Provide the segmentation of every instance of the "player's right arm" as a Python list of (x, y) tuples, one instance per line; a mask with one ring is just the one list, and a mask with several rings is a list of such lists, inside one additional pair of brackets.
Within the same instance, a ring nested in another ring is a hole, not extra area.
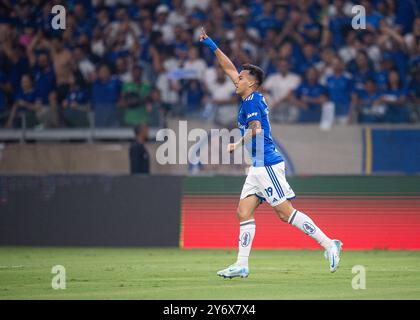
[(239, 75), (236, 68), (230, 59), (224, 54), (222, 50), (220, 50), (210, 37), (208, 37), (203, 27), (200, 36), (200, 42), (202, 43), (211, 49), (214, 53), (220, 65), (224, 71), (230, 78), (234, 83), (237, 81)]

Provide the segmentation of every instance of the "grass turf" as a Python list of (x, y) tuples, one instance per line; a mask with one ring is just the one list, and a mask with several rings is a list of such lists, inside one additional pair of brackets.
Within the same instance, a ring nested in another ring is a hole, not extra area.
[[(52, 248), (0, 247), (0, 299), (195, 299), (420, 299), (420, 251), (344, 251), (339, 270), (333, 274), (329, 273), (327, 261), (323, 257), (321, 251), (295, 251), (253, 250), (250, 262), (251, 275), (246, 279), (223, 279), (216, 276), (216, 271), (232, 263), (236, 255), (236, 251), (220, 250), (186, 250), (158, 248)], [(53, 276), (51, 270), (54, 265), (63, 265), (66, 269), (66, 290), (52, 290), (51, 283)], [(366, 290), (354, 290), (351, 285), (354, 275), (351, 268), (355, 265), (362, 265), (366, 267)]]

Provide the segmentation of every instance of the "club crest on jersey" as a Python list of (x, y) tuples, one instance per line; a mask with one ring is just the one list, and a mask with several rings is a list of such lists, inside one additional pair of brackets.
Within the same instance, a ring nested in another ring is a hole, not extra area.
[(250, 242), (250, 238), (251, 236), (249, 232), (246, 232), (242, 234), (240, 241), (242, 247), (244, 247), (248, 246)]
[(303, 227), (303, 228), (307, 234), (311, 234), (315, 233), (316, 229), (312, 224), (308, 222), (304, 222)]

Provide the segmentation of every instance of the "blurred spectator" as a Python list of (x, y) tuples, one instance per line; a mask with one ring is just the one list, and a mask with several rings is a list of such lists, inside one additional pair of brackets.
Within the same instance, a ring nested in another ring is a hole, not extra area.
[(206, 105), (205, 116), (211, 119), (213, 112), (215, 123), (224, 127), (231, 128), (236, 127), (238, 106), (238, 100), (235, 93), (236, 89), (230, 78), (226, 75), (221, 67), (217, 65), (216, 72), (216, 79), (208, 83), (209, 102)]
[(381, 59), (381, 51), (378, 44), (376, 43), (375, 34), (375, 33), (367, 31), (363, 33), (362, 38), (362, 44), (369, 58), (373, 63), (375, 68), (378, 69), (379, 64)]
[(95, 72), (95, 66), (93, 62), (89, 59), (85, 52), (84, 48), (82, 46), (78, 46), (74, 48), (73, 53), (74, 60), (76, 64), (76, 66), (78, 70), (82, 75), (85, 82), (90, 82), (93, 80)]
[(320, 75), (320, 83), (323, 85), (327, 84), (326, 83), (326, 79), (333, 74), (333, 62), (337, 56), (337, 55), (333, 49), (326, 47), (328, 48), (324, 48), (321, 52), (321, 59), (315, 66)]
[(347, 64), (356, 58), (357, 51), (361, 49), (361, 44), (359, 40), (357, 38), (357, 32), (354, 30), (349, 30), (345, 36), (345, 44), (338, 49), (338, 54), (345, 64)]
[(6, 122), (9, 115), (8, 100), (8, 96), (12, 91), (12, 89), (10, 83), (8, 82), (6, 74), (0, 69), (0, 126), (3, 126)]
[(13, 88), (19, 88), (21, 83), (21, 79), (23, 75), (30, 72), (30, 65), (28, 57), (23, 46), (14, 44), (11, 37), (11, 30), (7, 27), (3, 28), (2, 32), (6, 32), (2, 35), (6, 38), (2, 42), (0, 46), (0, 54), (1, 52), (0, 60), (11, 84)]
[(93, 25), (93, 21), (88, 15), (86, 11), (89, 9), (84, 7), (85, 4), (75, 2), (72, 12), (75, 20), (75, 25), (76, 27), (75, 34), (79, 35), (82, 34), (91, 34)]
[(304, 74), (309, 67), (316, 64), (320, 61), (315, 45), (314, 45), (310, 43), (306, 43), (303, 47), (303, 52), (302, 50), (303, 55), (302, 60), (298, 62), (297, 70), (299, 74)]
[(392, 59), (399, 73), (403, 83), (405, 82), (405, 80), (407, 69), (407, 48), (403, 37), (400, 33), (399, 27), (390, 27), (385, 20), (380, 20), (380, 26), (379, 31), (380, 33), (377, 42), (382, 51), (382, 55), (387, 55), (391, 59)]
[(131, 174), (150, 174), (150, 165), (149, 154), (147, 150), (144, 145), (147, 139), (148, 135), (148, 126), (144, 124), (139, 124), (134, 128), (135, 140), (131, 145), (129, 150), (130, 166), (130, 170)]
[(356, 91), (354, 95), (354, 99), (352, 102), (352, 115), (355, 119), (357, 116), (357, 121), (361, 123), (379, 123), (383, 122), (386, 110), (386, 106), (380, 101), (380, 93), (377, 88), (375, 80), (369, 77), (364, 84), (364, 88)]
[(382, 57), (377, 70), (375, 73), (374, 79), (376, 83), (377, 87), (377, 88), (380, 92), (384, 92), (387, 88), (388, 80), (388, 75), (391, 70), (395, 68), (395, 65), (393, 61), (388, 55), (382, 54)]
[(38, 119), (39, 109), (39, 105), (36, 104), (36, 93), (33, 87), (33, 82), (30, 75), (27, 74), (22, 76), (21, 83), (19, 90), (18, 90), (15, 98), (15, 102), (12, 108), (10, 115), (6, 124), (6, 128), (19, 127), (23, 125), (22, 120), (25, 116), (25, 125), (30, 128), (31, 128), (39, 124)]
[(149, 123), (149, 115), (151, 111), (146, 108), (147, 100), (151, 91), (151, 85), (143, 80), (143, 74), (141, 66), (135, 66), (133, 69), (133, 77), (132, 81), (127, 82), (123, 84), (122, 89), (122, 99), (121, 104), (124, 109), (123, 114), (123, 125), (133, 126), (141, 122), (145, 123)]
[(185, 9), (183, 4), (183, 0), (173, 0), (172, 3), (173, 8), (172, 9), (169, 14), (167, 22), (172, 26), (174, 27), (178, 25), (179, 26), (181, 26), (186, 25), (187, 21), (185, 13)]
[(263, 84), (263, 89), (269, 94), (266, 95), (267, 101), (272, 113), (272, 120), (275, 121), (286, 122), (289, 118), (289, 106), (286, 102), (287, 98), (291, 92), (297, 88), (301, 82), (300, 76), (289, 71), (289, 63), (286, 59), (282, 58), (277, 60), (277, 72), (268, 76)]
[(115, 13), (115, 17), (114, 21), (107, 25), (107, 29), (105, 29), (108, 34), (108, 38), (111, 43), (118, 39), (124, 49), (130, 48), (133, 44), (136, 38), (140, 35), (140, 31), (137, 25), (129, 16), (125, 7), (118, 7)]
[(192, 116), (196, 115), (198, 111), (200, 111), (203, 106), (205, 94), (204, 88), (202, 84), (199, 79), (185, 79), (181, 81), (179, 88), (179, 92), (181, 97), (181, 115), (187, 115)]
[(65, 98), (68, 92), (70, 84), (74, 80), (73, 69), (73, 57), (70, 50), (65, 47), (62, 38), (58, 36), (53, 38), (51, 42), (45, 41), (47, 46), (51, 53), (54, 68), (57, 87), (57, 99), (59, 103)]
[(318, 73), (316, 69), (312, 66), (307, 69), (304, 80), (294, 91), (290, 94), (289, 99), (292, 104), (299, 108), (299, 113), (298, 122), (305, 123), (313, 122), (312, 123), (318, 122), (319, 123), (321, 119), (322, 106), (327, 100), (327, 91), (325, 87), (318, 83)]
[(58, 126), (57, 103), (56, 84), (56, 80), (55, 76), (54, 71), (50, 62), (47, 54), (41, 53), (37, 58), (37, 63), (33, 66), (32, 73), (34, 80), (34, 88), (36, 96), (37, 102), (39, 104), (45, 109), (50, 110), (49, 112), (54, 113), (54, 126)]
[(106, 65), (102, 65), (98, 71), (98, 79), (93, 83), (91, 101), (92, 108), (95, 114), (95, 125), (99, 127), (114, 127), (119, 125), (117, 107), (120, 102), (121, 82), (116, 77), (111, 75), (109, 67)]
[(88, 113), (90, 111), (89, 104), (89, 98), (86, 92), (79, 86), (74, 79), (70, 84), (69, 90), (62, 104), (62, 109), (61, 113), (62, 119), (65, 125), (69, 127), (85, 127), (89, 126)]
[(111, 49), (106, 52), (105, 56), (106, 62), (110, 64), (111, 65), (116, 65), (116, 62), (118, 58), (127, 56), (129, 52), (128, 48), (126, 44), (126, 37), (125, 33), (118, 33), (113, 41), (107, 46)]
[(102, 30), (99, 26), (96, 26), (93, 30), (92, 35), (91, 46), (90, 50), (91, 48), (92, 53), (98, 57), (99, 60), (105, 53), (106, 51), (106, 46)]
[(338, 58), (333, 59), (333, 74), (329, 76), (326, 80), (326, 85), (328, 92), (329, 100), (334, 103), (335, 117), (338, 123), (344, 124), (349, 122), (349, 113), (351, 101), (351, 97), (353, 90), (353, 82), (351, 76), (345, 72), (345, 64)]
[(166, 127), (166, 117), (169, 110), (167, 105), (163, 104), (161, 97), (160, 92), (157, 88), (153, 88), (150, 94), (150, 98), (146, 101), (146, 109), (149, 113), (149, 125), (155, 127)]
[(117, 78), (123, 83), (125, 83), (132, 82), (133, 78), (132, 74), (130, 70), (127, 65), (127, 59), (124, 57), (118, 57), (115, 64), (116, 74)]
[(379, 24), (382, 18), (380, 14), (374, 10), (371, 1), (367, 0), (361, 0), (360, 3), (365, 9), (366, 15), (366, 25), (368, 30), (376, 31), (379, 27)]
[[(285, 59), (289, 64), (289, 70), (302, 78), (307, 69), (315, 66), (319, 75), (319, 85), (326, 86), (328, 78), (334, 77), (333, 62), (339, 56), (345, 65), (342, 73), (352, 78), (356, 94), (364, 90), (368, 79), (375, 79), (377, 91), (387, 95), (390, 71), (396, 68), (402, 88), (410, 87), (406, 103), (412, 121), (420, 121), (416, 114), (418, 102), (415, 98), (415, 72), (420, 64), (420, 31), (419, 4), (415, 1), (360, 1), (366, 8), (367, 30), (354, 30), (351, 25), (352, 8), (357, 2), (342, 0), (277, 1), (261, 0), (234, 0), (230, 1), (208, 0), (173, 0), (169, 1), (149, 0), (100, 0), (96, 1), (61, 1), (67, 9), (65, 30), (53, 30), (51, 8), (58, 1), (6, 1), (0, 11), (0, 119), (7, 117), (15, 104), (23, 75), (28, 74), (32, 76), (37, 105), (48, 111), (51, 116), (35, 120), (44, 126), (70, 125), (66, 119), (57, 119), (57, 113), (74, 93), (75, 85), (94, 103), (93, 109), (99, 105), (116, 106), (119, 100), (117, 83), (133, 83), (133, 66), (142, 65), (143, 80), (160, 91), (152, 91), (168, 117), (178, 115), (184, 106), (187, 117), (196, 113), (206, 101), (208, 84), (216, 79), (215, 58), (211, 51), (198, 44), (198, 35), (202, 26), (206, 27), (214, 40), (237, 66), (249, 62), (262, 66), (268, 77), (279, 75), (277, 59)], [(108, 79), (104, 82), (98, 79), (95, 71), (104, 63), (110, 67)], [(291, 111), (282, 121), (294, 122), (296, 108), (285, 108)], [(344, 99), (330, 87), (330, 100)], [(117, 117), (107, 117), (106, 125), (118, 125)], [(145, 100), (146, 110), (156, 102), (150, 97)], [(337, 116), (348, 107), (336, 107)], [(107, 88), (106, 82), (111, 88), (111, 92), (99, 91)], [(401, 116), (391, 112), (387, 118)], [(200, 74), (199, 78), (192, 75), (191, 70)], [(348, 89), (344, 98), (348, 105)], [(114, 109), (99, 107), (101, 111)], [(338, 84), (330, 80), (329, 86)], [(125, 108), (122, 113), (133, 109)], [(340, 84), (345, 82), (341, 77)]]
[(204, 72), (206, 71), (207, 67), (207, 65), (204, 60), (199, 57), (199, 53), (197, 48), (195, 47), (191, 47), (188, 49), (188, 53), (187, 60), (185, 61), (183, 66), (184, 70), (192, 71), (195, 73), (195, 77), (201, 80), (204, 76)]
[(179, 102), (178, 85), (178, 81), (169, 77), (170, 73), (179, 68), (180, 62), (174, 55), (172, 50), (167, 49), (162, 52), (162, 62), (161, 69), (156, 81), (156, 86), (159, 90), (162, 101), (167, 107), (171, 111)]
[(404, 40), (409, 53), (412, 54), (416, 54), (416, 44), (419, 40), (420, 36), (420, 17), (418, 17), (414, 20), (411, 32), (407, 33), (404, 37)]
[(201, 29), (205, 21), (206, 17), (205, 13), (202, 10), (196, 9), (189, 15), (189, 28), (191, 33), (190, 33), (194, 39), (198, 39), (201, 32)]
[(195, 9), (199, 9), (205, 11), (207, 8), (209, 4), (210, 0), (184, 0), (184, 5), (186, 8), (188, 13), (192, 12)]
[(420, 119), (420, 68), (417, 68), (414, 72), (413, 78), (409, 84), (408, 91), (409, 106), (412, 111), (414, 121), (419, 121)]
[(351, 17), (346, 13), (345, 7), (346, 1), (342, 0), (335, 0), (331, 6), (332, 6), (329, 11), (329, 18), (327, 21), (329, 22), (328, 26), (330, 34), (331, 43), (334, 49), (336, 50), (343, 46), (345, 42), (344, 37), (345, 31), (350, 29), (351, 21)]
[(419, 5), (418, 1), (398, 1), (394, 3), (394, 4), (390, 1), (391, 6), (393, 4), (392, 11), (390, 9), (391, 15), (395, 15), (395, 19), (394, 24), (402, 26), (403, 33), (407, 33), (412, 26), (414, 20), (419, 14)]
[(280, 58), (286, 59), (289, 63), (289, 67), (291, 71), (295, 72), (299, 72), (299, 62), (298, 60), (299, 54), (296, 49), (297, 46), (292, 44), (292, 43), (288, 41), (284, 43), (283, 43), (279, 49), (278, 56)]
[(375, 72), (366, 52), (361, 50), (356, 54), (356, 58), (352, 61), (351, 60), (349, 70), (353, 74), (354, 84), (354, 88), (362, 90), (365, 82), (369, 78), (375, 78)]
[(401, 81), (399, 74), (397, 70), (392, 70), (388, 76), (388, 89), (382, 94), (380, 98), (380, 102), (386, 104), (387, 108), (385, 119), (386, 122), (395, 123), (405, 123), (409, 122), (409, 114), (407, 106), (407, 91), (404, 87)]
[(263, 12), (255, 18), (255, 27), (258, 29), (260, 37), (264, 38), (266, 34), (266, 32), (270, 29), (275, 29), (278, 25), (277, 19), (275, 18), (274, 11), (274, 5), (272, 1), (264, 1), (263, 8)]
[(168, 22), (169, 8), (166, 4), (162, 4), (157, 7), (157, 8), (155, 12), (155, 16), (156, 16), (154, 25), (153, 26), (153, 30), (155, 31), (159, 31), (162, 33), (163, 37), (163, 41), (168, 44), (172, 41), (173, 41), (174, 37), (173, 26)]
[(245, 28), (242, 26), (235, 26), (232, 34), (228, 35), (227, 36), (230, 41), (231, 39), (230, 46), (233, 52), (233, 59), (241, 60), (240, 63), (244, 63), (249, 60), (254, 60), (258, 57), (258, 52), (257, 48), (253, 43), (250, 38), (247, 34)]

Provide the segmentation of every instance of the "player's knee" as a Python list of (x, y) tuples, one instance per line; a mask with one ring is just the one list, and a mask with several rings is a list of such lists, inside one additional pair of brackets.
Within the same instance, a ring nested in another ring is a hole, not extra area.
[(289, 206), (279, 206), (274, 208), (277, 214), (281, 220), (281, 221), (286, 222), (288, 222), (289, 219), (291, 214), (293, 211), (294, 210), (293, 207)]
[(252, 213), (251, 213), (246, 210), (241, 209), (243, 208), (238, 207), (237, 210), (237, 216), (239, 220), (240, 221), (244, 221), (248, 220), (252, 218)]

